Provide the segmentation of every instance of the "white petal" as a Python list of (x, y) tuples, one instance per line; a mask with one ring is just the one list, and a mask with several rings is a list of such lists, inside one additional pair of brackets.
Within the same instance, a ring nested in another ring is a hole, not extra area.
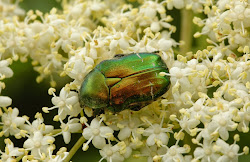
[(11, 115), (13, 117), (17, 117), (19, 113), (19, 110), (16, 108), (14, 108)]
[(62, 88), (59, 95), (61, 97), (59, 98), (66, 99), (67, 92), (66, 91), (64, 88)]
[(112, 50), (117, 47), (118, 41), (116, 40), (112, 40), (109, 46), (110, 50)]
[(41, 141), (43, 138), (43, 136), (41, 132), (39, 131), (35, 131), (34, 133), (33, 140), (35, 141), (38, 140), (36, 141)]
[(194, 152), (194, 157), (197, 157), (195, 158), (200, 157), (204, 156), (204, 151), (201, 147), (197, 147)]
[(69, 131), (72, 133), (74, 133), (80, 130), (81, 130), (82, 126), (80, 123), (73, 123), (75, 124), (70, 124), (69, 127)]
[(99, 128), (100, 126), (100, 125), (99, 121), (95, 118), (91, 121), (90, 127), (93, 129), (94, 128)]
[(73, 105), (78, 102), (78, 97), (77, 96), (73, 96), (71, 97), (66, 99), (66, 103), (72, 105)]
[(54, 128), (54, 126), (50, 125), (46, 125), (45, 128), (46, 129), (42, 132), (45, 134), (47, 134), (51, 132)]
[(20, 126), (24, 124), (25, 123), (25, 119), (21, 117), (18, 117), (14, 118), (13, 122), (16, 123), (17, 126)]
[(219, 133), (222, 139), (226, 141), (227, 139), (228, 141), (229, 135), (229, 134), (227, 130), (225, 129), (227, 128), (222, 127), (224, 128), (220, 128), (219, 131)]
[(124, 127), (126, 128), (121, 129), (118, 135), (118, 138), (121, 140), (123, 140), (127, 138), (131, 135), (131, 129), (127, 128), (129, 127)]
[(34, 142), (30, 139), (28, 139), (24, 142), (23, 147), (26, 148), (30, 148), (34, 147)]
[(61, 101), (60, 97), (53, 97), (51, 100), (51, 102), (55, 105), (59, 105), (57, 104)]
[(101, 126), (100, 129), (100, 134), (102, 137), (106, 137), (107, 135), (105, 134), (109, 133), (113, 134), (113, 131), (110, 127), (106, 126)]
[(10, 97), (6, 96), (0, 96), (0, 107), (6, 107), (12, 104), (12, 99)]
[(0, 70), (0, 74), (1, 72), (4, 76), (5, 75), (6, 78), (9, 78), (13, 76), (13, 72), (11, 68), (7, 67), (2, 68)]
[(63, 137), (65, 144), (68, 144), (69, 143), (71, 139), (71, 135), (70, 132), (63, 132)]
[(92, 128), (85, 128), (84, 130), (83, 128), (83, 133), (82, 134), (84, 138), (88, 140), (89, 139), (93, 136), (91, 129)]
[(44, 136), (42, 140), (41, 139), (42, 145), (47, 145), (51, 143), (48, 141), (50, 141), (54, 142), (55, 140), (55, 138), (51, 136)]
[(117, 152), (113, 154), (111, 158), (112, 158), (112, 162), (123, 162), (124, 161), (124, 157), (120, 154)]
[(225, 150), (228, 150), (229, 149), (229, 145), (224, 141), (220, 139), (219, 138), (216, 142), (217, 145), (221, 147)]
[(167, 144), (169, 140), (169, 138), (166, 133), (161, 133), (157, 136), (155, 137), (162, 141), (163, 144)]
[(118, 40), (121, 50), (122, 49), (126, 50), (129, 46), (129, 44), (127, 40), (123, 38), (122, 38)]
[(185, 5), (183, 0), (174, 0), (173, 3), (175, 7), (175, 8), (180, 9), (184, 7), (184, 5)]
[(99, 136), (95, 136), (92, 141), (92, 143), (96, 148), (100, 149), (104, 147), (106, 143), (104, 138)]
[(155, 139), (154, 141), (155, 137), (155, 134), (150, 135), (147, 139), (147, 145), (150, 146), (154, 145), (155, 143)]
[(9, 65), (9, 62), (7, 60), (4, 60), (0, 61), (0, 68), (1, 68), (5, 67)]
[(154, 131), (155, 130), (151, 127), (146, 129), (145, 130), (143, 133), (144, 136), (148, 136), (152, 134)]

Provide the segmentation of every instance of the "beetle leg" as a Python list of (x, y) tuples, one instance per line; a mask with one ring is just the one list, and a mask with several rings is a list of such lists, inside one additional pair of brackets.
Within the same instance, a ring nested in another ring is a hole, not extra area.
[(118, 59), (124, 57), (126, 55), (122, 54), (117, 54), (113, 57)]
[(153, 51), (152, 53), (158, 54), (160, 51)]
[(102, 108), (98, 108), (100, 109), (94, 109), (93, 112), (93, 116), (95, 117), (105, 112), (104, 111)]

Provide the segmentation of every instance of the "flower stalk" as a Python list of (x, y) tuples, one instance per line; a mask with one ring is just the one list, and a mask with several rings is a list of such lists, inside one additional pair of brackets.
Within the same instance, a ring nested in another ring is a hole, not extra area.
[(192, 41), (193, 35), (192, 28), (193, 24), (191, 23), (193, 18), (193, 12), (191, 10), (183, 9), (181, 11), (181, 23), (180, 36), (180, 40), (185, 42), (184, 43), (184, 44), (180, 46), (180, 53), (185, 56), (187, 52), (189, 52), (191, 49), (192, 45)]
[(86, 140), (82, 135), (71, 149), (69, 152), (68, 156), (64, 159), (64, 162), (69, 162), (74, 155), (77, 151), (82, 145)]

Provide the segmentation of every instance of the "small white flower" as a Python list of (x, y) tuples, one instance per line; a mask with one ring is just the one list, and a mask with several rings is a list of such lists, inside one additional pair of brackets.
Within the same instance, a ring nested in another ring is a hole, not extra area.
[(55, 141), (54, 137), (46, 135), (47, 136), (43, 136), (42, 132), (40, 131), (35, 131), (34, 133), (30, 135), (26, 141), (24, 142), (23, 147), (27, 149), (27, 150), (31, 150), (31, 155), (32, 155), (37, 158), (39, 158), (41, 157), (41, 153), (47, 154), (47, 148)]
[(223, 113), (220, 113), (216, 115), (213, 116), (212, 120), (208, 125), (208, 130), (213, 133), (210, 135), (216, 135), (218, 133), (220, 137), (224, 140), (228, 140), (229, 136), (229, 132), (227, 131), (232, 131), (236, 129), (237, 128), (237, 124), (236, 123), (232, 121), (232, 114), (229, 113), (231, 112), (227, 112)]
[(53, 155), (53, 151), (55, 148), (51, 146), (52, 147), (48, 148), (48, 152), (49, 152), (46, 158), (47, 159), (43, 161), (50, 162), (60, 162), (64, 161), (64, 159), (68, 156), (69, 152), (66, 152), (66, 148), (65, 147), (61, 147), (60, 150), (55, 154), (57, 155)]
[(20, 111), (16, 108), (13, 109), (9, 108), (7, 113), (4, 113), (2, 116), (2, 123), (0, 124), (3, 124), (3, 128), (2, 132), (3, 131), (5, 136), (14, 135), (20, 132), (20, 128), (19, 127), (23, 126), (24, 122), (25, 124), (25, 119), (21, 117), (18, 117), (19, 112)]
[(162, 127), (163, 121), (164, 118), (163, 118), (161, 123), (159, 124), (150, 124), (151, 126), (149, 128), (145, 129), (144, 133), (143, 134), (144, 136), (148, 136), (147, 141), (146, 141), (148, 146), (151, 146), (155, 144), (160, 145), (162, 144), (165, 145), (167, 144), (169, 140), (169, 135), (168, 137), (167, 132), (172, 132), (172, 127), (164, 128)]
[(11, 68), (7, 67), (10, 65), (10, 62), (6, 60), (2, 60), (1, 62), (0, 60), (0, 79), (7, 78), (9, 78), (13, 76), (13, 72)]
[(63, 138), (65, 143), (68, 144), (70, 142), (71, 138), (71, 133), (74, 133), (80, 130), (81, 130), (82, 126), (79, 122), (79, 119), (75, 118), (73, 119), (68, 119), (70, 120), (66, 123), (63, 123), (61, 120), (61, 125), (60, 127), (62, 128), (62, 132)]
[(71, 91), (67, 91), (66, 88), (62, 88), (60, 92), (59, 97), (57, 97), (53, 92), (54, 97), (52, 98), (52, 102), (55, 106), (49, 109), (59, 108), (58, 109), (58, 114), (61, 120), (65, 119), (65, 118), (67, 115), (76, 116), (79, 114), (82, 109), (80, 106), (78, 99), (78, 93)]
[(83, 80), (87, 73), (91, 71), (89, 70), (92, 70), (94, 65), (94, 61), (93, 58), (85, 56), (86, 54), (86, 48), (83, 48), (83, 49), (75, 51), (75, 56), (70, 57), (70, 58), (66, 64), (64, 65), (64, 69), (67, 75), (73, 79), (75, 84), (80, 87)]
[(0, 161), (3, 160), (1, 161), (8, 162), (15, 161), (15, 157), (16, 157), (20, 156), (24, 154), (24, 152), (20, 152), (21, 148), (15, 147), (14, 148), (14, 144), (8, 139), (5, 139), (6, 146), (5, 147), (6, 152), (2, 152), (0, 149), (0, 152), (1, 156)]
[(118, 133), (118, 138), (121, 140), (123, 140), (131, 136), (131, 134), (134, 139), (139, 138), (139, 139), (141, 138), (141, 134), (138, 134), (137, 130), (140, 125), (142, 124), (140, 120), (140, 118), (139, 120), (137, 115), (136, 117), (132, 117), (127, 120), (121, 122), (119, 123), (123, 125), (123, 128), (121, 128), (119, 134)]
[(117, 144), (113, 146), (109, 144), (105, 145), (104, 145), (102, 149), (102, 150), (99, 151), (101, 156), (103, 157), (98, 161), (100, 162), (104, 159), (108, 160), (106, 161), (109, 162), (120, 162), (124, 161), (124, 157), (120, 154), (120, 147), (117, 145), (119, 144)]
[(186, 68), (182, 69), (178, 67), (175, 67), (175, 66), (171, 68), (169, 72), (171, 77), (170, 76), (171, 84), (174, 85), (175, 85), (177, 81), (184, 87), (190, 87), (190, 83), (187, 76), (191, 74), (192, 69), (190, 68)]
[(32, 133), (36, 131), (40, 131), (44, 134), (48, 134), (49, 133), (53, 130), (54, 130), (54, 126), (50, 125), (46, 125), (44, 124), (44, 120), (41, 113), (36, 113), (35, 118), (38, 118), (31, 123), (30, 122), (26, 120), (26, 121), (28, 124), (21, 125), (23, 126), (21, 128), (29, 132), (30, 133)]
[(186, 115), (181, 118), (182, 119), (177, 120), (179, 123), (181, 128), (183, 128), (180, 130), (185, 130), (189, 135), (191, 130), (191, 129), (195, 128), (199, 123), (200, 125), (200, 120), (193, 118), (189, 118), (187, 114), (187, 117)]
[(217, 161), (220, 156), (216, 151), (216, 150), (213, 149), (214, 143), (213, 143), (209, 140), (205, 140), (204, 139), (203, 144), (198, 144), (202, 147), (196, 147), (194, 151), (194, 154), (195, 160), (200, 160), (205, 162), (210, 161)]
[(160, 147), (160, 148), (155, 145), (149, 147), (148, 146), (142, 147), (140, 152), (139, 156), (147, 156), (148, 158), (148, 162), (154, 161), (153, 160), (154, 156), (166, 154), (167, 149), (164, 147)]
[(87, 146), (92, 140), (92, 144), (97, 148), (102, 148), (104, 147), (106, 143), (105, 138), (108, 138), (112, 136), (113, 135), (113, 131), (110, 127), (106, 126), (101, 126), (102, 120), (98, 121), (98, 119), (94, 118), (91, 122), (91, 123), (89, 126), (86, 122), (85, 125), (88, 127), (84, 129), (82, 134), (84, 138), (88, 140), (84, 145), (83, 147)]
[(184, 8), (185, 4), (184, 0), (166, 0), (168, 10), (172, 10), (174, 6), (177, 10), (178, 9)]
[(194, 104), (193, 102), (193, 106), (191, 108), (187, 109), (187, 111), (190, 115), (190, 118), (194, 119), (198, 119), (199, 120), (204, 124), (209, 122), (211, 117), (208, 115), (210, 115), (209, 112), (209, 107), (205, 106), (204, 107), (204, 102), (207, 101), (203, 98), (199, 98)]
[(240, 122), (238, 126), (238, 130), (240, 131), (244, 131), (242, 132), (247, 133), (249, 131), (250, 115), (250, 105), (248, 101), (248, 103), (246, 102), (244, 106), (240, 112), (238, 112), (238, 113), (240, 117)]
[(238, 161), (238, 157), (239, 153), (238, 152), (240, 148), (239, 145), (238, 145), (234, 143), (231, 145), (230, 145), (224, 141), (220, 139), (219, 139), (216, 141), (216, 145), (220, 147), (219, 151), (222, 153), (222, 157), (221, 155), (217, 161), (220, 162), (236, 162)]
[(181, 161), (185, 161), (184, 158), (183, 154), (187, 153), (187, 149), (183, 147), (181, 147), (177, 145), (174, 145), (169, 148), (167, 146), (167, 153), (161, 156), (163, 157), (162, 160), (164, 162), (170, 162)]

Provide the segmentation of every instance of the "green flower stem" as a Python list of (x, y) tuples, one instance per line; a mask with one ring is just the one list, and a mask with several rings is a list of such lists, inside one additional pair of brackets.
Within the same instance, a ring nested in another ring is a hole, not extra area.
[(193, 39), (192, 27), (193, 23), (192, 22), (193, 16), (193, 12), (190, 10), (183, 9), (182, 11), (181, 9), (181, 25), (180, 36), (180, 40), (184, 41), (185, 43), (184, 45), (180, 46), (180, 52), (182, 55), (186, 55), (186, 53), (190, 51), (192, 46), (192, 37)]
[(185, 136), (183, 140), (184, 144), (185, 144), (190, 146), (190, 152), (187, 154), (192, 155), (193, 155), (194, 151), (197, 146), (198, 145), (195, 145), (192, 141), (193, 136), (192, 138), (189, 134), (185, 134)]
[(2, 108), (7, 114), (8, 110), (6, 107), (2, 107)]
[(68, 156), (64, 159), (64, 162), (69, 162), (73, 156), (82, 145), (86, 140), (82, 135), (80, 139), (79, 137), (79, 139), (71, 149), (69, 152)]
[(54, 129), (52, 132), (53, 135), (57, 134), (63, 131), (61, 130), (63, 129)]
[(23, 155), (20, 156), (15, 159), (17, 162), (19, 162), (21, 160), (23, 160), (21, 159), (25, 156)]

